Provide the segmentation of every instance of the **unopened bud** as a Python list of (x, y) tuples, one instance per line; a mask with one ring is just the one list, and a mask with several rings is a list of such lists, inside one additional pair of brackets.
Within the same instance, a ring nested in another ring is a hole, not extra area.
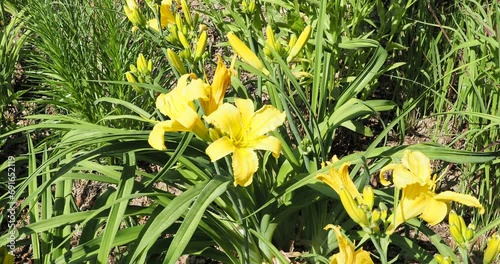
[(181, 7), (184, 14), (184, 17), (189, 26), (192, 28), (192, 26), (193, 26), (191, 17), (189, 7), (186, 1), (187, 0), (181, 0)]
[(175, 52), (170, 49), (167, 49), (167, 57), (172, 67), (179, 72), (179, 74), (183, 75), (187, 73), (187, 72), (184, 66), (181, 61), (181, 59)]
[(183, 31), (179, 31), (177, 32), (178, 38), (179, 40), (182, 45), (185, 49), (189, 49), (190, 47), (189, 43), (185, 36), (182, 32)]
[(200, 34), (196, 48), (194, 60), (196, 61), (200, 59), (202, 56), (204, 52), (206, 47), (207, 41), (208, 36), (206, 31), (202, 31), (202, 33)]
[(309, 25), (305, 27), (303, 31), (300, 35), (296, 42), (291, 49), (287, 58), (287, 62), (291, 62), (298, 54), (300, 52), (307, 42), (310, 36), (312, 29), (313, 28)]

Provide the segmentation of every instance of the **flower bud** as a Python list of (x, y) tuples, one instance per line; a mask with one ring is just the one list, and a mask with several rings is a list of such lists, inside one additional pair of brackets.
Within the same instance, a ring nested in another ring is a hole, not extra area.
[(148, 71), (147, 62), (143, 54), (142, 53), (138, 55), (137, 62), (137, 70), (141, 73), (147, 73)]
[(444, 257), (442, 255), (438, 254), (437, 254), (433, 256), (435, 257), (434, 258), (438, 264), (453, 264), (452, 260), (448, 256)]
[(139, 8), (139, 7), (135, 1), (136, 0), (127, 0), (126, 4), (124, 7), (124, 11), (127, 17), (135, 26), (144, 27), (146, 24), (145, 18), (143, 17), (142, 13)]
[(269, 75), (270, 73), (265, 67), (261, 60), (257, 57), (253, 51), (248, 48), (245, 43), (238, 38), (233, 32), (229, 32), (227, 35), (228, 41), (230, 45), (241, 58), (247, 63), (253, 67), (260, 70), (265, 75)]
[(313, 28), (309, 25), (305, 27), (303, 31), (300, 35), (296, 42), (291, 49), (287, 58), (287, 62), (291, 62), (299, 53), (305, 45), (307, 42), (310, 36), (312, 29)]
[(205, 50), (208, 36), (206, 31), (202, 31), (198, 39), (198, 42), (196, 48), (194, 60), (196, 61), (200, 59), (202, 56)]
[(500, 252), (500, 236), (497, 232), (490, 237), (487, 247), (484, 253), (483, 264), (488, 264), (492, 263), (496, 259)]
[(379, 221), (381, 217), (381, 213), (380, 210), (376, 209), (372, 211), (371, 217), (371, 221), (374, 223), (378, 222)]
[(167, 49), (167, 57), (172, 67), (179, 72), (179, 74), (183, 75), (187, 73), (187, 72), (184, 66), (181, 61), (181, 58), (174, 52), (170, 49)]
[(178, 31), (177, 34), (178, 34), (178, 38), (180, 42), (185, 49), (189, 49), (190, 47), (189, 43), (187, 39), (183, 33), (181, 32), (183, 31)]
[(248, 4), (248, 13), (254, 13), (255, 9), (256, 9), (256, 5), (255, 0), (250, 0)]
[(131, 83), (136, 83), (137, 81), (134, 75), (130, 72), (127, 72), (125, 73), (127, 81)]
[(191, 17), (189, 7), (186, 1), (187, 0), (181, 0), (181, 7), (184, 14), (184, 17), (188, 25), (192, 28), (193, 26)]
[(453, 239), (457, 244), (458, 246), (463, 247), (464, 247), (467, 241), (465, 239), (462, 232), (462, 229), (465, 229), (465, 223), (462, 217), (457, 215), (455, 211), (451, 211), (449, 214), (448, 218), (449, 222), (450, 233)]
[(371, 211), (373, 207), (374, 203), (374, 195), (373, 188), (370, 186), (365, 186), (363, 190), (363, 203), (368, 207), (368, 211)]
[(179, 31), (180, 30), (181, 30), (183, 26), (182, 18), (181, 17), (179, 13), (176, 13), (175, 18), (175, 23)]

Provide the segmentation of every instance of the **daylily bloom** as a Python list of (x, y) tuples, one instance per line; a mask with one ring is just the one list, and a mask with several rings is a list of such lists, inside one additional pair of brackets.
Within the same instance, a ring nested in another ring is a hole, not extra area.
[[(174, 24), (175, 22), (175, 18), (172, 12), (171, 11), (171, 1), (162, 1), (160, 7), (160, 16), (161, 28), (163, 29), (169, 25), (170, 24)], [(158, 32), (160, 31), (158, 23), (158, 20), (156, 18), (149, 20), (147, 23), (148, 27)]]
[(216, 68), (212, 82), (212, 84), (204, 86), (207, 90), (208, 98), (205, 100), (200, 100), (200, 103), (204, 111), (204, 115), (209, 115), (215, 111), (221, 105), (228, 86), (230, 85), (231, 80), (231, 76), (234, 72), (233, 68), (227, 68), (220, 56), (218, 56), (217, 68)]
[(348, 240), (342, 233), (339, 226), (335, 226), (330, 224), (325, 227), (325, 230), (333, 229), (335, 234), (337, 238), (338, 243), (339, 253), (333, 255), (333, 257), (329, 264), (374, 264), (370, 256), (370, 253), (366, 251), (361, 248), (355, 251), (355, 245)]
[(373, 206), (373, 190), (369, 187), (365, 189), (362, 197), (361, 195), (355, 186), (349, 174), (348, 167), (350, 163), (344, 163), (338, 171), (332, 166), (328, 175), (323, 174), (316, 177), (318, 179), (326, 183), (340, 195), (341, 202), (351, 219), (363, 227), (370, 227), (370, 222), (366, 213), (371, 210)]
[(282, 113), (272, 106), (267, 105), (254, 112), (254, 106), (252, 100), (235, 98), (235, 106), (226, 102), (212, 113), (203, 118), (209, 123), (214, 125), (220, 132), (222, 136), (207, 147), (206, 152), (213, 162), (218, 160), (223, 157), (232, 153), (232, 166), (235, 179), (233, 184), (245, 187), (251, 184), (253, 174), (257, 171), (258, 165), (258, 157), (254, 150), (266, 150), (271, 151), (274, 157), (278, 158), (281, 150), (281, 143), (277, 138), (265, 134), (284, 124), (285, 118), (285, 113)]
[(436, 176), (431, 178), (431, 172), (430, 161), (425, 155), (420, 152), (415, 152), (405, 151), (402, 160), (402, 164), (390, 164), (383, 168), (380, 173), (380, 180), (385, 186), (390, 182), (385, 179), (383, 173), (389, 170), (393, 170), (393, 180), (395, 187), (402, 189), (402, 196), (392, 216), (388, 219), (391, 223), (386, 231), (387, 235), (393, 233), (396, 227), (409, 219), (419, 216), (431, 225), (435, 225), (444, 219), (449, 210), (449, 203), (453, 201), (458, 202), (465, 205), (479, 208), (481, 214), (484, 213), (484, 209), (478, 199), (470, 195), (447, 191), (437, 194), (435, 193), (436, 183)]
[(193, 100), (198, 99), (206, 99), (208, 95), (204, 82), (200, 79), (194, 79), (188, 84), (188, 78), (195, 78), (195, 74), (186, 74), (181, 76), (176, 87), (170, 92), (166, 94), (162, 94), (157, 98), (156, 105), (160, 112), (170, 118), (170, 120), (158, 122), (154, 127), (149, 136), (148, 143), (154, 148), (160, 150), (166, 149), (164, 142), (164, 136), (165, 132), (172, 132), (191, 131), (204, 140), (209, 140), (208, 131), (197, 113)]
[(264, 73), (265, 75), (269, 75), (269, 71), (265, 68), (262, 62), (253, 51), (248, 48), (245, 43), (238, 38), (233, 32), (229, 32), (227, 35), (230, 46), (232, 47), (239, 56), (241, 56), (244, 61), (253, 67), (258, 69)]

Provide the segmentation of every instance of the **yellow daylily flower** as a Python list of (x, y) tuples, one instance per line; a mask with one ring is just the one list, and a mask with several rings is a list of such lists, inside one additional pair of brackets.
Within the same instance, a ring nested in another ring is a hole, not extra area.
[(257, 171), (258, 165), (258, 157), (254, 150), (266, 150), (271, 151), (273, 156), (277, 158), (281, 150), (281, 143), (276, 137), (265, 135), (269, 132), (275, 129), (283, 124), (285, 120), (285, 114), (268, 104), (255, 112), (253, 102), (249, 99), (245, 99), (235, 98), (235, 106), (226, 102), (212, 113), (204, 118), (208, 123), (212, 124), (220, 131), (222, 136), (207, 147), (206, 152), (213, 162), (218, 160), (223, 157), (232, 153), (232, 166), (235, 179), (233, 184), (245, 187), (251, 184), (253, 174)]
[(235, 51), (239, 56), (241, 56), (244, 61), (253, 67), (258, 69), (264, 73), (266, 75), (270, 75), (269, 71), (265, 68), (262, 62), (257, 56), (257, 55), (248, 48), (245, 43), (238, 38), (233, 32), (229, 32), (227, 35), (228, 40), (230, 45)]
[(351, 219), (363, 227), (370, 227), (370, 222), (366, 213), (367, 211), (371, 211), (373, 204), (373, 190), (369, 191), (370, 188), (364, 191), (364, 196), (363, 198), (355, 186), (349, 174), (348, 167), (350, 163), (344, 163), (338, 171), (332, 166), (328, 175), (324, 174), (318, 175), (316, 178), (327, 184), (339, 194), (341, 202)]
[(188, 78), (195, 78), (195, 74), (186, 74), (181, 76), (176, 87), (170, 92), (166, 94), (160, 94), (157, 99), (156, 106), (162, 114), (168, 116), (170, 120), (158, 122), (154, 127), (149, 136), (148, 143), (154, 148), (160, 150), (166, 149), (164, 142), (164, 132), (174, 132), (191, 131), (204, 140), (209, 140), (207, 129), (201, 120), (196, 110), (193, 100), (198, 99), (207, 99), (207, 95), (205, 85), (201, 79), (194, 79), (188, 84)]
[(483, 264), (489, 264), (493, 262), (497, 258), (500, 253), (500, 236), (497, 232), (490, 237), (490, 238), (488, 242), (487, 247), (484, 252)]
[(431, 178), (431, 172), (430, 161), (422, 152), (415, 152), (405, 151), (402, 158), (401, 164), (392, 164), (388, 165), (381, 170), (380, 177), (381, 181), (385, 186), (391, 183), (383, 178), (384, 171), (393, 170), (393, 180), (395, 187), (402, 190), (402, 196), (392, 216), (388, 219), (391, 223), (386, 231), (387, 235), (393, 233), (395, 228), (407, 220), (418, 216), (427, 222), (431, 225), (437, 224), (443, 220), (449, 211), (449, 204), (453, 201), (469, 206), (479, 208), (481, 214), (484, 213), (484, 209), (478, 199), (470, 195), (458, 193), (450, 191), (445, 191), (439, 194), (435, 193), (436, 183), (436, 176)]
[(329, 264), (374, 264), (370, 256), (370, 253), (366, 251), (361, 248), (355, 251), (355, 245), (349, 241), (341, 231), (340, 226), (335, 226), (330, 224), (325, 227), (325, 230), (333, 229), (335, 234), (337, 238), (338, 243), (339, 253), (333, 255), (332, 259)]
[(393, 170), (393, 181), (394, 185), (398, 188), (403, 188), (407, 186), (415, 183), (419, 183), (420, 185), (424, 185), (431, 181), (431, 174), (432, 172), (430, 164), (430, 160), (422, 153), (417, 151), (413, 152), (406, 150), (403, 154), (401, 164), (390, 164), (384, 167), (380, 172), (380, 181), (385, 187), (391, 183), (384, 178), (384, 174), (386, 171)]
[(232, 68), (227, 68), (222, 59), (221, 56), (218, 56), (217, 68), (216, 68), (212, 82), (212, 84), (204, 86), (208, 89), (206, 92), (208, 94), (208, 98), (205, 100), (201, 100), (200, 103), (204, 111), (205, 115), (209, 115), (215, 111), (222, 104), (224, 96), (229, 85), (231, 81), (231, 76), (234, 71)]
[[(169, 25), (170, 24), (175, 24), (175, 17), (172, 12), (171, 9), (171, 1), (162, 1), (160, 7), (160, 20), (161, 28), (163, 29)], [(148, 27), (158, 32), (160, 31), (158, 23), (158, 21), (155, 17), (147, 22)]]

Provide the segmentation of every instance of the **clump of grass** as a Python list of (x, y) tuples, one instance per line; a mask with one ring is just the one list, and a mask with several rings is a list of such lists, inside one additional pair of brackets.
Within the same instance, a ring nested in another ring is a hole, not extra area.
[[(29, 72), (29, 76), (39, 84), (34, 93), (38, 94), (41, 98), (38, 103), (56, 105), (62, 113), (68, 114), (93, 123), (102, 123), (104, 118), (111, 113), (119, 115), (131, 112), (112, 103), (96, 103), (96, 100), (106, 97), (114, 98), (142, 106), (150, 110), (153, 102), (149, 93), (135, 90), (129, 84), (119, 82), (124, 80), (130, 64), (133, 64), (141, 49), (140, 43), (136, 42), (128, 30), (119, 1), (108, 0), (104, 1), (90, 1), (79, 3), (66, 0), (57, 2), (37, 1), (28, 1), (28, 7), (31, 18), (30, 28), (35, 37), (30, 40), (32, 51), (30, 62), (33, 67)], [(116, 119), (105, 123), (118, 127), (138, 127), (139, 123), (126, 119)]]

